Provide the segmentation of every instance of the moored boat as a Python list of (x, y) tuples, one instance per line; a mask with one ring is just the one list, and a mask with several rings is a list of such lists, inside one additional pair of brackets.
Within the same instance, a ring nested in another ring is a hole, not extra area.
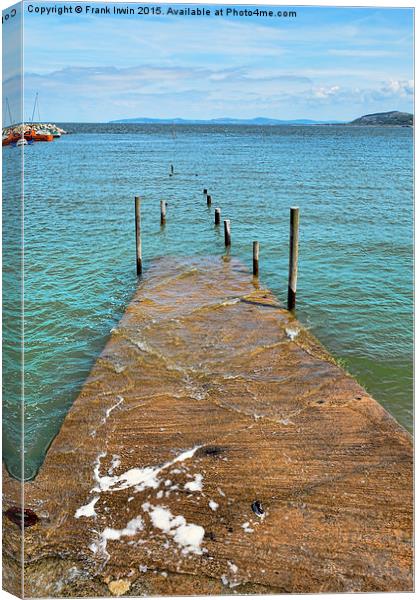
[(50, 133), (44, 130), (36, 130), (33, 128), (30, 129), (24, 133), (24, 138), (27, 140), (48, 142), (53, 141), (53, 135)]
[(40, 141), (45, 142), (49, 142), (56, 138), (59, 138), (67, 133), (66, 131), (55, 124), (51, 123), (22, 123), (8, 126), (3, 128), (2, 146), (15, 145), (18, 139), (22, 138), (22, 137), (31, 143)]
[[(38, 93), (36, 93), (31, 121), (27, 123), (22, 122), (18, 124), (14, 124), (7, 97), (6, 102), (9, 113), (9, 117), (11, 125), (3, 129), (2, 146), (12, 145), (23, 145), (24, 143), (43, 142), (50, 142), (67, 132), (54, 123), (41, 123), (39, 106)], [(34, 122), (35, 111), (38, 106), (38, 122)], [(18, 140), (25, 140), (18, 144)]]
[(7, 146), (12, 144), (16, 142), (19, 137), (20, 136), (18, 136), (12, 132), (2, 136), (2, 146)]

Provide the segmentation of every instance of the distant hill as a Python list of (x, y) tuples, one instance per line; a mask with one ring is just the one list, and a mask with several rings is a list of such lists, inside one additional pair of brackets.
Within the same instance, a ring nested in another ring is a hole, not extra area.
[(369, 114), (360, 117), (350, 122), (340, 121), (323, 121), (307, 119), (282, 120), (270, 118), (260, 117), (249, 119), (240, 119), (227, 117), (212, 119), (187, 119), (179, 118), (167, 119), (149, 118), (143, 117), (123, 119), (110, 121), (110, 123), (127, 124), (179, 124), (189, 125), (193, 124), (210, 125), (258, 125), (262, 126), (269, 125), (337, 125), (360, 126), (413, 126), (413, 114), (397, 111), (386, 112)]
[(413, 126), (413, 115), (414, 114), (396, 111), (369, 114), (359, 117), (348, 124), (352, 126)]
[(140, 117), (138, 118), (122, 119), (109, 122), (111, 123), (119, 123), (158, 124), (203, 124), (236, 125), (234, 124), (243, 125), (308, 125), (329, 124), (334, 123), (338, 124), (344, 122), (336, 121), (319, 121), (307, 119), (287, 120), (281, 120), (261, 117), (250, 119), (221, 118), (206, 120), (191, 120), (179, 118), (169, 119), (162, 119), (144, 118)]

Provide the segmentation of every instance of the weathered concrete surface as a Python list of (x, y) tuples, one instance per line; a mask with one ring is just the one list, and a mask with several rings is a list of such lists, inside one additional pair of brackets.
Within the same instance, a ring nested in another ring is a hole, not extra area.
[[(327, 355), (325, 351), (276, 300), (270, 292), (256, 288), (245, 269), (233, 261), (190, 259), (188, 266), (174, 259), (161, 259), (150, 269), (64, 422), (35, 481), (25, 484), (25, 508), (33, 510), (41, 520), (25, 529), (25, 596), (140, 595), (412, 590), (412, 442), (408, 433)], [(5, 567), (9, 575), (9, 588), (18, 591), (19, 526), (4, 518)], [(19, 504), (19, 485), (5, 475), (5, 508)], [(265, 513), (258, 517), (251, 507), (258, 500)]]

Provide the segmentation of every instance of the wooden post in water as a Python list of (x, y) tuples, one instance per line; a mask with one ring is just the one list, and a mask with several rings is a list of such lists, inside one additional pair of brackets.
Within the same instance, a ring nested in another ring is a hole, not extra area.
[(174, 174), (174, 168), (173, 164), (170, 164), (170, 176), (173, 176)]
[(253, 245), (253, 274), (254, 276), (258, 276), (259, 272), (259, 242), (254, 240)]
[(225, 246), (227, 247), (231, 246), (231, 237), (230, 220), (224, 220), (224, 232)]
[(211, 195), (207, 194), (207, 206), (210, 207), (212, 203), (212, 200)]
[(215, 211), (215, 225), (220, 225), (221, 221), (221, 210), (220, 208), (216, 208)]
[(207, 197), (208, 191), (206, 187), (204, 190), (203, 188), (203, 194), (205, 200)]
[(160, 219), (161, 225), (165, 225), (166, 221), (166, 207), (167, 205), (165, 201), (161, 199), (160, 204)]
[(294, 310), (296, 303), (297, 280), (298, 268), (298, 249), (299, 227), (299, 207), (292, 207), (290, 210), (290, 235), (289, 258), (289, 271), (288, 294), (288, 298), (287, 302), (288, 310)]
[(142, 275), (142, 256), (141, 233), (141, 222), (140, 201), (140, 197), (136, 195), (135, 200), (135, 225), (136, 247), (136, 263), (137, 275)]

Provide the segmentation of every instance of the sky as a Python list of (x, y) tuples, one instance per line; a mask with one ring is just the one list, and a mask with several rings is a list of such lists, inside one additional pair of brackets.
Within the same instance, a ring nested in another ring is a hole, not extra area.
[[(67, 15), (41, 15), (28, 12), (29, 6), (46, 7), (54, 4), (27, 2), (23, 9), (24, 37), (24, 117), (31, 116), (35, 94), (39, 92), (40, 119), (51, 121), (99, 122), (136, 117), (202, 119), (226, 117), (243, 118), (266, 117), (283, 119), (350, 120), (366, 113), (396, 110), (413, 112), (413, 9), (302, 7), (282, 7), (282, 10), (296, 10), (297, 17), (283, 18), (210, 16), (206, 17), (71, 14)], [(5, 92), (16, 113), (16, 68), (10, 54), (4, 57)], [(7, 38), (16, 45), (16, 28), (20, 22), (18, 18), (5, 28)], [(93, 5), (97, 7), (115, 6), (110, 3)], [(211, 11), (221, 7), (213, 5)]]

